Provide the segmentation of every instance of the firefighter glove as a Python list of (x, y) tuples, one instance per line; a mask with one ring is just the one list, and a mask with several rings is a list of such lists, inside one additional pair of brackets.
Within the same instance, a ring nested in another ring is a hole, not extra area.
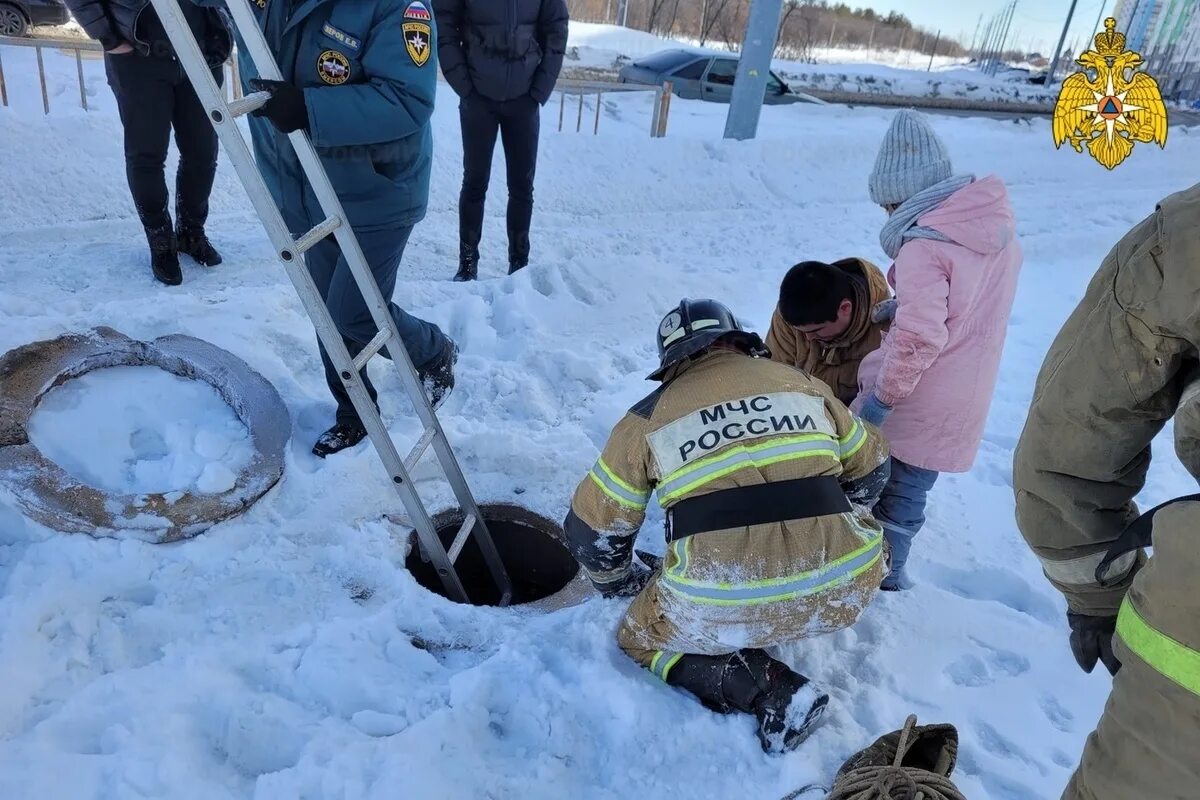
[(254, 92), (267, 91), (271, 93), (270, 99), (262, 106), (252, 112), (252, 116), (267, 117), (281, 133), (289, 134), (308, 127), (308, 114), (303, 90), (287, 82), (258, 79), (254, 79), (249, 82)]
[(1102, 662), (1111, 674), (1115, 676), (1122, 665), (1114, 653), (1112, 644), (1116, 625), (1116, 616), (1098, 617), (1072, 613), (1068, 613), (1068, 619), (1071, 630), (1070, 643), (1073, 655), (1080, 666), (1085, 672), (1090, 674), (1098, 661)]
[(635, 561), (631, 565), (631, 569), (621, 577), (605, 582), (592, 581), (594, 587), (604, 598), (625, 597), (632, 597), (640, 593), (649, 581), (653, 573), (649, 568)]

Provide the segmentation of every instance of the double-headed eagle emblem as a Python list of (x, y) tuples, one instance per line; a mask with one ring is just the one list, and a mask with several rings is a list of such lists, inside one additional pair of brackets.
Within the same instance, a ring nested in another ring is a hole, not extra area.
[(1085, 146), (1096, 160), (1111, 171), (1131, 154), (1136, 142), (1155, 142), (1165, 148), (1168, 129), (1167, 112), (1158, 84), (1152, 76), (1136, 70), (1143, 62), (1141, 55), (1125, 48), (1126, 35), (1115, 31), (1116, 19), (1109, 17), (1104, 22), (1105, 31), (1095, 36), (1095, 49), (1084, 52), (1076, 61), (1085, 70), (1073, 73), (1064, 80), (1054, 111), (1052, 129), (1056, 149), (1067, 141), (1079, 153)]

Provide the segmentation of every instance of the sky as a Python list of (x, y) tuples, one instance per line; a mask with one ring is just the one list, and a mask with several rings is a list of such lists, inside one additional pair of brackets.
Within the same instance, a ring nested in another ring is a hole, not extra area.
[[(933, 31), (940, 29), (949, 36), (958, 38), (969, 46), (982, 14), (981, 32), (991, 18), (1007, 8), (1008, 0), (879, 0), (873, 2), (856, 2), (846, 0), (850, 6), (870, 7), (885, 13), (893, 10), (904, 14), (918, 26)], [(1069, 0), (1018, 0), (1008, 39), (1017, 48), (1051, 55), (1071, 4)], [(1112, 13), (1117, 0), (1078, 0), (1074, 16), (1064, 47), (1078, 41), (1077, 51), (1090, 40), (1102, 3), (1107, 14)]]

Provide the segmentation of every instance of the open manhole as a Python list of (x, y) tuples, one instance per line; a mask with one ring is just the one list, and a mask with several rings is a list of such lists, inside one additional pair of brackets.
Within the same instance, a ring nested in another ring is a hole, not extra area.
[[(480, 509), (513, 585), (512, 604), (536, 604), (547, 609), (570, 605), (586, 596), (587, 587), (578, 565), (561, 541), (561, 526), (523, 507), (507, 504), (483, 504)], [(494, 606), (499, 603), (500, 593), (484, 560), (476, 538), (472, 534), (454, 565), (472, 605)], [(414, 532), (406, 566), (420, 586), (444, 597), (449, 596), (433, 564), (424, 559), (418, 539)], [(437, 515), (433, 521), (444, 547), (450, 546), (464, 518), (461, 511), (455, 510)]]

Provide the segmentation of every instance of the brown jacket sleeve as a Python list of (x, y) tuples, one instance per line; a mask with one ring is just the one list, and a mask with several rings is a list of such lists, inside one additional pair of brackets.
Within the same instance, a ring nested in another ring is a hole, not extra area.
[(802, 365), (797, 341), (798, 335), (795, 330), (783, 320), (778, 305), (773, 314), (765, 343), (771, 354), (771, 360), (791, 366), (798, 366)]
[(595, 583), (606, 583), (620, 579), (631, 569), (634, 540), (644, 520), (646, 507), (652, 491), (649, 475), (649, 450), (645, 434), (645, 420), (629, 413), (615, 427), (601, 455), (576, 489), (564, 526), (565, 539), (569, 550)]

